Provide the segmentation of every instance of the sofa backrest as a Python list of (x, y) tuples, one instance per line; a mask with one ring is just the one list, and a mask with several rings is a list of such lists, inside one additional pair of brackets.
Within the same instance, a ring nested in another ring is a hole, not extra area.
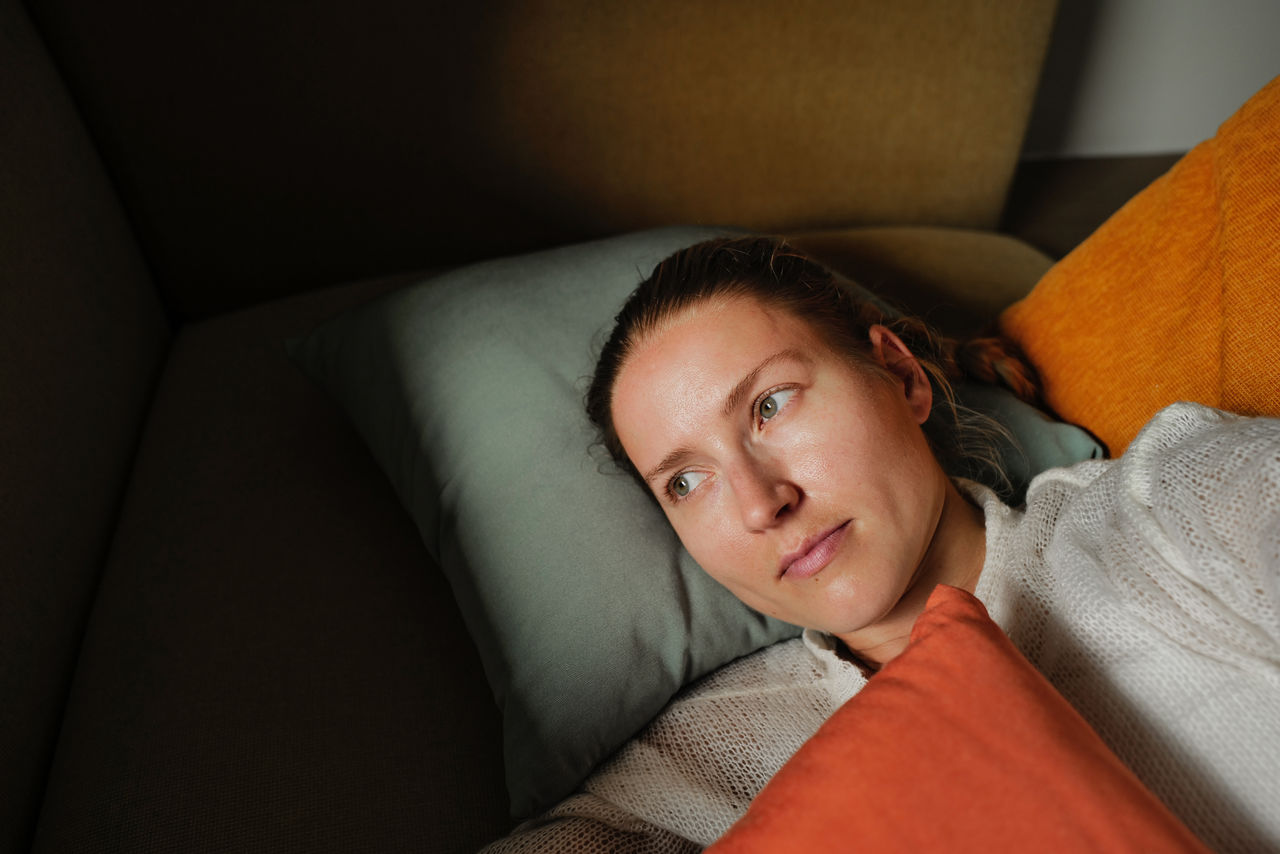
[(863, 0), (470, 2), (224, 0), (194, 5), (155, 0), (27, 0), (120, 187), (167, 304), (181, 317), (200, 316), (322, 283), (472, 259), (658, 224), (691, 222), (787, 231), (863, 223), (994, 226), (1013, 170), (1051, 24), (1055, 0)]
[(149, 395), (164, 353), (169, 331), (137, 245), (96, 153), (18, 0), (0, 0), (0, 805), (0, 851), (27, 850), (86, 617), (107, 549)]

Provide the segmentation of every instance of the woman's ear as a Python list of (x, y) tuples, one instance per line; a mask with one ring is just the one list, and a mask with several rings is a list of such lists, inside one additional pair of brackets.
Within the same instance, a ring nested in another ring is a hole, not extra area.
[(872, 326), (869, 331), (872, 358), (888, 371), (901, 384), (909, 408), (918, 424), (922, 424), (929, 416), (932, 404), (932, 387), (920, 363), (901, 340), (887, 327), (878, 324)]

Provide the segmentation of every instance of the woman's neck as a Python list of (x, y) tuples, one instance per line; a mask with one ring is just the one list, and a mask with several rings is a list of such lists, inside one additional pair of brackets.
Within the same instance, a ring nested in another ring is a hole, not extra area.
[(929, 597), (937, 585), (944, 584), (974, 592), (985, 560), (985, 524), (983, 511), (967, 499), (948, 478), (943, 507), (934, 533), (919, 570), (904, 594), (890, 612), (877, 622), (840, 638), (860, 660), (877, 670), (905, 650), (916, 620), (923, 611)]

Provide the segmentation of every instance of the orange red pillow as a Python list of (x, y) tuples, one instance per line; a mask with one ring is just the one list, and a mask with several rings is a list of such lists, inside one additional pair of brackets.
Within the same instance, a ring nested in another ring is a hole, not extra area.
[(759, 794), (748, 811), (708, 852), (723, 854), (751, 852), (919, 852), (1132, 851), (1201, 852), (1208, 851), (1120, 761), (1055, 689), (1025, 660), (973, 596), (953, 587), (938, 587), (915, 625), (908, 648), (874, 677), (820, 729)]
[(1026, 298), (1006, 309), (1000, 320), (1001, 331), (1018, 342), (1041, 373), (1047, 403), (1065, 420), (1084, 426), (1105, 443), (1113, 456), (1120, 455), (1143, 424), (1162, 406), (1184, 399), (1250, 415), (1280, 415), (1280, 81), (1278, 77), (1256, 94), (1209, 139), (1189, 152), (1172, 170), (1134, 198), (1079, 247), (1051, 269)]

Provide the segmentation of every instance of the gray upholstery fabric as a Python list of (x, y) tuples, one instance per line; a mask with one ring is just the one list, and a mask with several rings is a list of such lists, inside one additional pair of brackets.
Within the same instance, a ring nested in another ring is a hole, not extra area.
[(474, 851), (507, 826), (498, 714), (444, 579), (435, 569), (385, 479), (339, 411), (288, 360), (281, 341), (376, 289), (364, 287), (314, 295), (189, 327), (178, 336), (164, 375), (87, 636), (36, 840), (35, 851)]
[(168, 332), (146, 269), (102, 166), (21, 8), (15, 0), (0, 1), (0, 699), (0, 851), (23, 850), (33, 826), (84, 621), (109, 541), (150, 391), (164, 353)]

